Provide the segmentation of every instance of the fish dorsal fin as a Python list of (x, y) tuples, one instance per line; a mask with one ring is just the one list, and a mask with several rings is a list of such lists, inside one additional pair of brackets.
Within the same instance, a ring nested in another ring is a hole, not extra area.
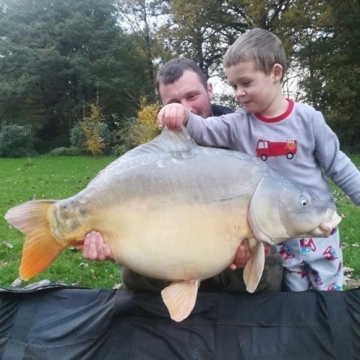
[(246, 285), (246, 290), (251, 293), (255, 291), (259, 283), (264, 269), (265, 259), (265, 251), (264, 244), (258, 241), (254, 238), (249, 238), (248, 241), (249, 247), (251, 251), (251, 255), (245, 266), (243, 274), (244, 281)]
[(135, 157), (141, 155), (147, 154), (180, 153), (191, 153), (197, 146), (183, 125), (180, 131), (171, 131), (166, 127), (164, 127), (160, 135), (155, 138), (149, 142), (138, 146), (125, 154), (121, 157), (125, 160), (129, 157)]
[(162, 298), (170, 314), (171, 319), (175, 321), (179, 322), (187, 318), (193, 309), (195, 305), (198, 289), (200, 282), (199, 280), (190, 280), (186, 281), (177, 281), (172, 283), (167, 287), (161, 291)]
[(191, 152), (197, 146), (194, 141), (190, 136), (188, 132), (183, 125), (180, 130), (176, 131), (171, 131), (165, 126), (162, 131), (162, 132), (159, 136), (143, 146), (147, 145), (153, 148), (160, 152), (169, 152), (174, 153), (178, 152), (182, 153)]
[(167, 157), (178, 159), (185, 159), (193, 156), (197, 147), (198, 147), (188, 133), (183, 125), (180, 131), (171, 131), (165, 126), (161, 134), (149, 142), (138, 146), (124, 154), (107, 166), (106, 168), (99, 172), (99, 175), (104, 174), (116, 168), (118, 173), (149, 163), (156, 162), (162, 157), (166, 158)]

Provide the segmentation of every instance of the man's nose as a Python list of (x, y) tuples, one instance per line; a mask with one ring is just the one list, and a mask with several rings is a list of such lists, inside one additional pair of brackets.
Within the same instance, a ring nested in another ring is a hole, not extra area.
[(193, 107), (192, 107), (191, 103), (187, 102), (189, 101), (184, 100), (180, 103), (190, 112), (193, 113), (194, 111)]

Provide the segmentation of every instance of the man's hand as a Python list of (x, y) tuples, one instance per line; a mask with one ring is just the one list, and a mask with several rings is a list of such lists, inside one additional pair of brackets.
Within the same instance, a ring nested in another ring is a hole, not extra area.
[(189, 116), (189, 111), (182, 105), (177, 103), (173, 103), (164, 106), (160, 111), (157, 118), (157, 123), (160, 128), (167, 126), (169, 130), (180, 130), (183, 124), (185, 127)]
[[(115, 261), (112, 253), (108, 245), (106, 245), (102, 236), (99, 232), (93, 231), (85, 236), (83, 248), (83, 257), (92, 260), (110, 260)], [(232, 270), (236, 270), (238, 268), (244, 268), (251, 255), (251, 251), (249, 248), (247, 240), (244, 240), (239, 246), (233, 263), (228, 267)], [(271, 252), (271, 248), (268, 244), (264, 244), (265, 248), (265, 256), (269, 256)]]
[[(231, 270), (235, 270), (238, 268), (244, 268), (251, 255), (251, 251), (248, 245), (248, 241), (244, 240), (238, 247), (234, 261), (229, 267)], [(271, 253), (271, 249), (269, 245), (268, 244), (264, 244), (265, 248), (265, 255), (266, 257), (270, 255)]]
[(100, 233), (95, 231), (92, 231), (86, 235), (84, 240), (83, 251), (83, 257), (92, 260), (110, 260), (115, 261), (112, 253), (108, 245), (104, 241), (103, 237)]

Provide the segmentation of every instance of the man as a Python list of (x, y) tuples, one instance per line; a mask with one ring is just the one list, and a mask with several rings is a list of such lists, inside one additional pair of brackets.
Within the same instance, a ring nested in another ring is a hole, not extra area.
[(193, 61), (188, 59), (175, 59), (166, 63), (158, 72), (156, 80), (157, 89), (162, 105), (166, 105), (172, 103), (179, 103), (186, 107), (191, 112), (204, 118), (211, 116), (219, 116), (233, 112), (233, 110), (227, 107), (210, 104), (213, 97), (213, 89), (212, 84), (208, 82), (204, 74), (197, 64)]
[[(167, 62), (159, 71), (156, 80), (157, 89), (162, 105), (173, 103), (180, 103), (191, 112), (204, 118), (211, 116), (220, 116), (233, 112), (231, 108), (211, 104), (213, 93), (212, 84), (208, 82), (204, 74), (197, 64), (192, 60), (179, 58)], [(246, 240), (239, 247), (233, 263), (230, 267), (215, 277), (202, 281), (199, 290), (211, 291), (218, 290), (245, 292), (245, 285), (242, 276), (243, 268), (251, 255)], [(264, 272), (258, 287), (257, 291), (261, 292), (280, 291), (282, 286), (282, 266), (281, 257), (277, 254), (275, 249), (271, 249), (268, 245), (265, 250), (267, 255)], [(130, 290), (159, 292), (170, 283), (169, 282), (150, 278), (137, 274), (125, 267), (122, 267), (122, 279), (124, 287)], [(100, 260), (113, 259), (110, 249), (104, 242), (101, 234), (94, 231), (85, 236), (83, 252), (84, 257), (93, 260)]]

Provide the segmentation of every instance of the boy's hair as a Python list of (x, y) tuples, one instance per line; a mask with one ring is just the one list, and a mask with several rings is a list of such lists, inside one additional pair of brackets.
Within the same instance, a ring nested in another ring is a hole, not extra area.
[(184, 71), (189, 70), (195, 72), (198, 76), (202, 84), (207, 88), (207, 80), (205, 75), (199, 66), (192, 60), (185, 58), (178, 58), (169, 61), (161, 67), (156, 77), (156, 87), (159, 94), (159, 89), (160, 83), (167, 85), (173, 83), (179, 79), (183, 75)]
[(226, 68), (237, 65), (242, 62), (246, 62), (250, 61), (255, 63), (256, 67), (268, 75), (276, 63), (281, 65), (283, 69), (283, 74), (281, 80), (282, 80), (287, 68), (287, 64), (285, 52), (282, 42), (276, 35), (265, 29), (255, 28), (240, 35), (234, 43), (229, 47), (224, 56), (223, 61), (223, 66)]

